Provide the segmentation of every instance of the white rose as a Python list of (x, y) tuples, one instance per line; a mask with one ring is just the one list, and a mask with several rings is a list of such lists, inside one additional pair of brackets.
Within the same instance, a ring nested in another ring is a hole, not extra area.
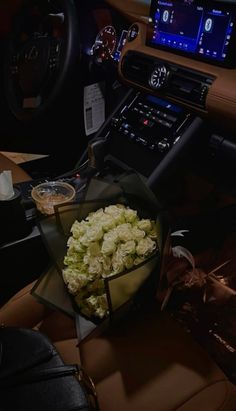
[(105, 294), (98, 296), (92, 295), (88, 298), (86, 300), (86, 304), (91, 313), (93, 313), (93, 315), (96, 315), (102, 318), (107, 314), (108, 306), (106, 296)]
[(105, 207), (105, 213), (110, 215), (111, 217), (112, 215), (113, 221), (114, 221), (116, 225), (121, 224), (125, 222), (124, 211), (124, 206), (120, 205), (121, 206), (112, 205), (111, 206)]
[(145, 238), (140, 240), (136, 248), (136, 253), (137, 251), (138, 256), (145, 256), (149, 255), (154, 251), (156, 247), (156, 243), (148, 237)]
[(90, 242), (95, 242), (101, 240), (104, 234), (102, 229), (100, 225), (98, 224), (99, 225), (94, 225), (88, 228), (86, 235), (87, 238), (90, 244)]
[(135, 227), (132, 228), (132, 238), (137, 241), (138, 241), (143, 238), (145, 237), (145, 231), (141, 230), (135, 226)]
[(158, 235), (157, 233), (157, 229), (156, 224), (154, 221), (151, 222), (152, 226), (150, 232), (149, 231), (148, 235), (151, 239), (156, 240)]
[(104, 240), (101, 248), (101, 253), (106, 255), (110, 255), (114, 253), (116, 249), (116, 245), (115, 242), (106, 240), (105, 242)]
[(126, 269), (130, 269), (132, 268), (134, 264), (134, 260), (132, 256), (130, 255), (128, 255), (124, 257), (123, 260), (124, 264)]
[(130, 240), (132, 240), (132, 227), (130, 223), (125, 223), (120, 225), (116, 228), (119, 240), (122, 241), (126, 242)]
[(129, 240), (131, 241), (128, 241), (120, 245), (119, 247), (121, 254), (121, 255), (125, 256), (129, 254), (134, 254), (136, 250), (136, 245), (134, 240)]
[(83, 273), (78, 269), (72, 269), (68, 267), (69, 268), (65, 268), (62, 272), (63, 278), (68, 287), (68, 288), (71, 293), (75, 293), (79, 291), (79, 289), (87, 285), (90, 280), (90, 276), (87, 275)]
[(114, 228), (115, 228), (115, 223), (114, 219), (111, 215), (105, 214), (104, 214), (102, 218), (100, 220), (100, 224), (103, 230), (106, 232)]
[(89, 260), (88, 273), (91, 274), (93, 276), (97, 276), (102, 274), (102, 265), (98, 260), (97, 258), (92, 258)]
[(68, 266), (73, 266), (77, 265), (77, 264), (82, 262), (81, 254), (75, 253), (67, 255), (64, 258), (64, 264)]
[(125, 208), (124, 216), (125, 214), (125, 219), (127, 223), (134, 223), (137, 219), (137, 211), (132, 209), (128, 209), (130, 208), (126, 209)]
[(121, 272), (124, 271), (124, 263), (122, 257), (119, 252), (116, 251), (113, 255), (112, 258), (112, 264), (113, 272), (116, 273), (116, 274)]
[(90, 243), (90, 241), (88, 237), (86, 232), (81, 238), (80, 236), (80, 243), (83, 245), (81, 246), (88, 247)]
[(137, 226), (139, 229), (145, 231), (147, 234), (150, 230), (151, 232), (152, 225), (150, 220), (148, 219), (143, 219), (139, 221), (138, 220)]
[(85, 247), (81, 242), (79, 239), (75, 239), (72, 237), (70, 237), (67, 243), (68, 247), (68, 254), (74, 253), (75, 252), (80, 253), (84, 253), (85, 251)]
[(107, 274), (111, 272), (111, 258), (108, 256), (100, 256), (99, 258), (99, 262), (101, 263), (103, 267), (103, 271), (102, 276), (106, 276)]
[(87, 227), (87, 223), (84, 221), (79, 222), (76, 220), (73, 224), (71, 228), (71, 232), (72, 232), (74, 238), (78, 238), (82, 236), (85, 232)]
[(103, 209), (99, 208), (101, 209), (98, 209), (97, 211), (89, 213), (89, 214), (86, 219), (90, 224), (91, 224), (101, 221), (99, 220), (103, 217), (104, 213)]
[(104, 238), (103, 236), (104, 241), (110, 241), (116, 243), (119, 241), (118, 234), (116, 228), (109, 231), (109, 232), (104, 234)]

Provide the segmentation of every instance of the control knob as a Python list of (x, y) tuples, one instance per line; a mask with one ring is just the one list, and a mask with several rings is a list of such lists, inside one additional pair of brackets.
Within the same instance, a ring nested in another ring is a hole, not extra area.
[(158, 142), (158, 148), (161, 153), (163, 153), (169, 150), (170, 146), (169, 142), (165, 139), (164, 139)]
[(157, 66), (156, 65), (152, 72), (149, 79), (149, 83), (152, 88), (156, 90), (159, 89), (160, 89), (166, 86), (170, 75), (170, 71), (165, 65), (161, 64)]

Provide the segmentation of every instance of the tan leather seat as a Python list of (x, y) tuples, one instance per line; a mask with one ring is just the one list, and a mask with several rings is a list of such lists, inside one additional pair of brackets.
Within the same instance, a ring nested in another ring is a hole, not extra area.
[(87, 340), (81, 343), (78, 350), (74, 324), (73, 320), (60, 313), (52, 311), (36, 301), (29, 293), (32, 283), (19, 293), (0, 309), (0, 323), (19, 326), (38, 328), (50, 337), (67, 363), (82, 363), (85, 369), (95, 382), (101, 411), (194, 411), (236, 411), (236, 388), (204, 350), (166, 313), (160, 313), (158, 306), (151, 306), (143, 313), (123, 320), (121, 324), (114, 326), (101, 336)]
[(38, 302), (36, 300), (30, 293), (31, 290), (35, 282), (33, 282), (14, 295), (0, 310), (0, 325), (23, 327), (37, 329), (49, 336), (59, 351), (64, 361), (69, 364), (73, 364), (80, 363), (79, 351), (77, 347), (78, 343), (74, 321), (70, 318), (60, 313), (50, 309)]
[(167, 313), (160, 313), (158, 306), (150, 307), (145, 313), (128, 320), (101, 336), (80, 344), (80, 351), (81, 361), (87, 372), (95, 382), (100, 406), (102, 411), (197, 411), (236, 410), (236, 387), (230, 383), (225, 375), (209, 356)]

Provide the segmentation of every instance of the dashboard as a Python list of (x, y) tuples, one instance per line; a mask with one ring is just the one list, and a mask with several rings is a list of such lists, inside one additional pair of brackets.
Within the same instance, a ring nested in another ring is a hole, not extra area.
[(118, 66), (120, 77), (124, 83), (139, 89), (181, 104), (199, 115), (208, 119), (218, 128), (227, 130), (234, 133), (236, 129), (236, 64), (234, 51), (236, 46), (235, 28), (236, 24), (235, 2), (224, 2), (215, 0), (207, 4), (198, 0), (176, 0), (175, 2), (158, 0), (152, 0), (146, 21), (135, 21), (128, 29)]

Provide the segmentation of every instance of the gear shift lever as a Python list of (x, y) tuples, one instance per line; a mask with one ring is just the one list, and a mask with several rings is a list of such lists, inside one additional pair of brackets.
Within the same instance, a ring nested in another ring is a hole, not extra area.
[(100, 171), (103, 167), (104, 164), (105, 150), (106, 139), (98, 139), (96, 140), (91, 142), (88, 146), (88, 167), (94, 170), (95, 171)]

